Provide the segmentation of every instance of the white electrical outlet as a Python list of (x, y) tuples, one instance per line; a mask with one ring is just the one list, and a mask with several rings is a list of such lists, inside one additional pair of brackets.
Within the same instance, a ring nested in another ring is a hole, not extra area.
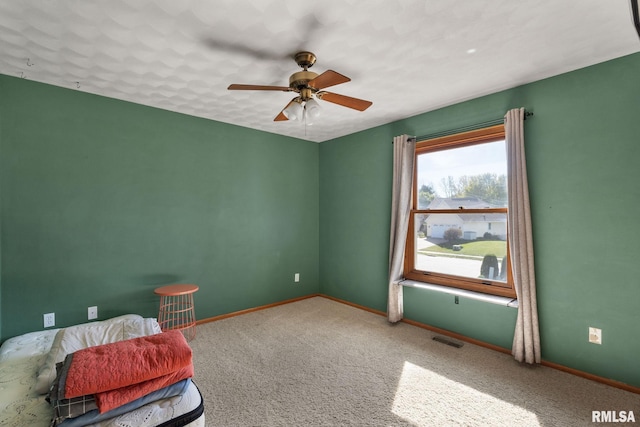
[(52, 327), (55, 326), (55, 313), (48, 313), (43, 315), (44, 321), (44, 328)]
[(91, 306), (93, 307), (88, 307), (88, 320), (98, 319), (98, 307), (96, 306)]
[(299, 273), (295, 273), (294, 276), (294, 282), (299, 282), (300, 280), (300, 275)]
[(598, 344), (602, 344), (602, 330), (598, 328), (590, 327), (589, 328), (589, 342), (591, 343)]

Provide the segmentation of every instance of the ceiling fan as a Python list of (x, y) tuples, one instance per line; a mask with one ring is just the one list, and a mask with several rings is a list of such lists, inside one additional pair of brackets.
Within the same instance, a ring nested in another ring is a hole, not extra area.
[(302, 51), (295, 54), (294, 59), (303, 70), (292, 74), (289, 79), (289, 86), (250, 85), (244, 84), (231, 84), (227, 90), (253, 90), (295, 92), (300, 94), (292, 99), (279, 114), (275, 117), (274, 121), (298, 120), (305, 120), (308, 125), (320, 115), (320, 108), (315, 98), (360, 111), (364, 111), (371, 106), (373, 102), (321, 90), (328, 87), (348, 82), (352, 79), (330, 69), (320, 74), (307, 70), (316, 63), (316, 57), (312, 52)]

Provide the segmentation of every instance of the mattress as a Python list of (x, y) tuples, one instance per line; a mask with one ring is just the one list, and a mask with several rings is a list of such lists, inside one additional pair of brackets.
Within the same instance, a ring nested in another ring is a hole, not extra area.
[[(49, 427), (53, 414), (53, 409), (45, 399), (45, 395), (38, 394), (35, 390), (37, 372), (48, 354), (58, 330), (54, 329), (29, 333), (6, 340), (0, 348), (0, 426), (36, 426)], [(202, 397), (195, 383), (191, 383), (183, 395), (161, 400), (147, 404), (135, 410), (95, 424), (100, 427), (135, 427), (176, 426), (205, 427)]]

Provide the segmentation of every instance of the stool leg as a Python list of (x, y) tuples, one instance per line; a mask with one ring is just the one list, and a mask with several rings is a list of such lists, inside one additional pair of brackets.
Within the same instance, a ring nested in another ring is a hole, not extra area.
[(190, 325), (188, 331), (188, 340), (194, 339), (196, 334), (196, 325), (195, 312), (193, 294), (187, 294), (188, 299), (187, 303), (190, 308), (187, 312), (187, 323)]
[(158, 318), (158, 322), (162, 331), (166, 331), (168, 328), (169, 317), (170, 309), (168, 300), (168, 296), (160, 296), (160, 302)]

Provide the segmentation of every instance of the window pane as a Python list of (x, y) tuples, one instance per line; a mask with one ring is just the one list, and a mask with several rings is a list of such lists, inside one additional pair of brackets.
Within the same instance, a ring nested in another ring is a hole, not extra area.
[(415, 266), (416, 270), (459, 276), (467, 278), (484, 278), (496, 281), (506, 282), (506, 252), (507, 248), (506, 239), (506, 213), (489, 213), (485, 214), (415, 214), (415, 245), (416, 251)]
[(461, 206), (467, 208), (507, 207), (507, 199), (506, 177), (507, 171), (505, 141), (494, 142), (425, 153), (417, 156), (417, 175), (418, 209), (456, 209)]

